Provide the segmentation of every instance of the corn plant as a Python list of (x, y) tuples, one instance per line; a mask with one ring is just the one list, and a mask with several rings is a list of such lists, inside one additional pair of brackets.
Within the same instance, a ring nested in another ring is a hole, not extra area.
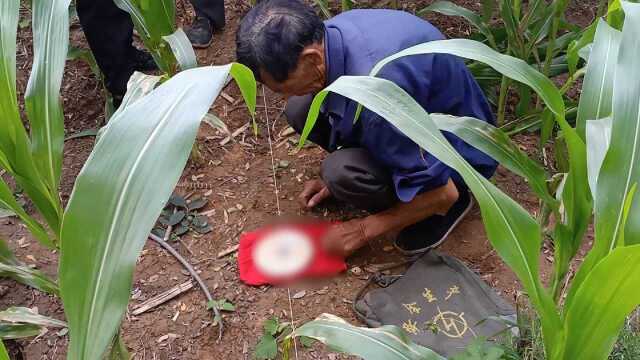
[[(377, 63), (369, 77), (347, 76), (338, 79), (317, 95), (313, 102), (301, 140), (305, 139), (315, 123), (321, 104), (330, 91), (351, 99), (388, 120), (420, 146), (456, 170), (463, 178), (478, 201), (488, 238), (499, 255), (518, 277), (540, 320), (547, 359), (606, 359), (629, 313), (640, 304), (640, 244), (640, 222), (638, 216), (629, 216), (639, 210), (640, 199), (634, 195), (640, 176), (640, 84), (640, 68), (636, 65), (640, 52), (640, 4), (620, 1), (625, 17), (622, 33), (600, 20), (587, 62), (585, 81), (580, 101), (582, 108), (575, 127), (586, 129), (580, 132), (565, 119), (565, 104), (560, 91), (550, 79), (521, 59), (501, 54), (476, 41), (457, 39), (431, 42), (414, 46)], [(541, 165), (529, 158), (500, 130), (481, 121), (428, 113), (402, 89), (390, 81), (374, 77), (383, 66), (400, 57), (436, 53), (446, 53), (485, 63), (503, 75), (530, 87), (542, 100), (560, 129), (569, 158), (567, 171), (556, 189), (546, 187)], [(524, 176), (534, 192), (551, 208), (555, 220), (547, 232), (524, 208), (475, 171), (447, 142), (440, 131), (449, 131), (489, 154), (515, 173)], [(544, 232), (551, 236), (554, 246), (554, 272), (550, 286), (545, 286), (541, 280), (538, 260)], [(595, 231), (593, 247), (571, 281), (566, 279), (570, 263), (583, 243), (584, 235), (593, 215)]]
[[(474, 27), (478, 32), (475, 38), (486, 43), (494, 50), (522, 59), (540, 70), (547, 76), (556, 76), (567, 72), (568, 68), (565, 52), (568, 44), (577, 39), (581, 33), (580, 29), (564, 21), (564, 13), (568, 4), (567, 0), (554, 0), (549, 3), (542, 0), (531, 1), (525, 6), (521, 1), (499, 0), (483, 0), (481, 14), (477, 14), (470, 10), (447, 1), (438, 1), (420, 11), (419, 15), (434, 12), (446, 15), (462, 17)], [(495, 101), (498, 111), (498, 125), (505, 125), (506, 100), (510, 89), (515, 88), (519, 98), (515, 113), (520, 118), (511, 125), (536, 119), (541, 111), (540, 107), (532, 109), (532, 93), (529, 87), (511, 83), (510, 79), (499, 74), (483, 63), (473, 63), (470, 68), (487, 93), (493, 98), (493, 88), (499, 84), (499, 97)], [(501, 22), (492, 22), (493, 15), (497, 12)]]
[(175, 19), (175, 1), (167, 0), (148, 1), (144, 0), (113, 0), (117, 6), (130, 14), (135, 27), (145, 46), (149, 50), (160, 70), (171, 77), (178, 71), (178, 65), (184, 70), (197, 66), (196, 57), (190, 42), (181, 28), (176, 30)]
[[(190, 69), (179, 73), (159, 86), (160, 77), (135, 73), (122, 104), (103, 131), (77, 179), (65, 210), (60, 203), (58, 192), (61, 168), (64, 127), (59, 92), (68, 46), (68, 0), (37, 0), (33, 2), (34, 62), (25, 97), (26, 111), (30, 124), (30, 137), (22, 123), (16, 91), (16, 32), (19, 14), (19, 0), (0, 1), (0, 166), (24, 191), (44, 219), (44, 224), (29, 215), (15, 198), (12, 190), (4, 180), (0, 181), (0, 205), (20, 218), (36, 239), (45, 246), (60, 251), (59, 283), (19, 262), (4, 242), (0, 242), (0, 275), (10, 277), (42, 291), (61, 296), (68, 324), (36, 314), (28, 309), (9, 309), (0, 313), (0, 339), (36, 335), (42, 327), (68, 326), (70, 338), (68, 359), (100, 359), (108, 352), (112, 358), (129, 359), (117, 329), (127, 308), (136, 258), (179, 178), (193, 144), (199, 124), (230, 76), (236, 79), (253, 115), (255, 111), (256, 85), (250, 69), (238, 64)], [(184, 69), (181, 53), (184, 49), (176, 49), (174, 56)]]

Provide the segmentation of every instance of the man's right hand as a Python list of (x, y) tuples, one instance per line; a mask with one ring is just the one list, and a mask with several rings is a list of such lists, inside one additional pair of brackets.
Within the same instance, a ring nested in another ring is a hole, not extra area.
[(325, 183), (319, 179), (311, 180), (306, 182), (303, 190), (298, 197), (298, 200), (302, 207), (309, 209), (313, 208), (325, 199), (331, 196), (330, 192)]

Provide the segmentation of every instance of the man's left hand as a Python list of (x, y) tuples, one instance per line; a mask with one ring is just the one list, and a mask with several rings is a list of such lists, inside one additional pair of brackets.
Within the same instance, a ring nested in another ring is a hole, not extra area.
[(358, 249), (364, 246), (372, 239), (370, 226), (369, 225), (370, 218), (366, 218), (362, 219), (357, 219), (333, 225), (325, 235), (323, 239), (323, 244), (326, 250), (332, 254), (344, 257), (346, 258)]

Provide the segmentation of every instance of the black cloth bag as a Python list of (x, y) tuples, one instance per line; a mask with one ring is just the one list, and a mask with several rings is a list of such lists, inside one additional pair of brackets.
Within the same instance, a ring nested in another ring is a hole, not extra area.
[(355, 302), (354, 309), (360, 318), (370, 326), (395, 325), (404, 329), (416, 343), (429, 348), (446, 357), (454, 355), (462, 351), (477, 337), (488, 339), (509, 331), (509, 322), (515, 322), (515, 310), (492, 289), (458, 259), (433, 251), (424, 255), (411, 265), (405, 274), (386, 287), (372, 290)]

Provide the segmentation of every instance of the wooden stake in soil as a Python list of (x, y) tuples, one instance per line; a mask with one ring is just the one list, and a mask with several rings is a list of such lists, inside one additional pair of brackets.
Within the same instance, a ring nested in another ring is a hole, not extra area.
[(175, 286), (167, 290), (166, 291), (151, 298), (141, 304), (132, 311), (132, 315), (139, 315), (156, 307), (164, 303), (193, 288), (193, 284), (191, 280), (184, 283)]

